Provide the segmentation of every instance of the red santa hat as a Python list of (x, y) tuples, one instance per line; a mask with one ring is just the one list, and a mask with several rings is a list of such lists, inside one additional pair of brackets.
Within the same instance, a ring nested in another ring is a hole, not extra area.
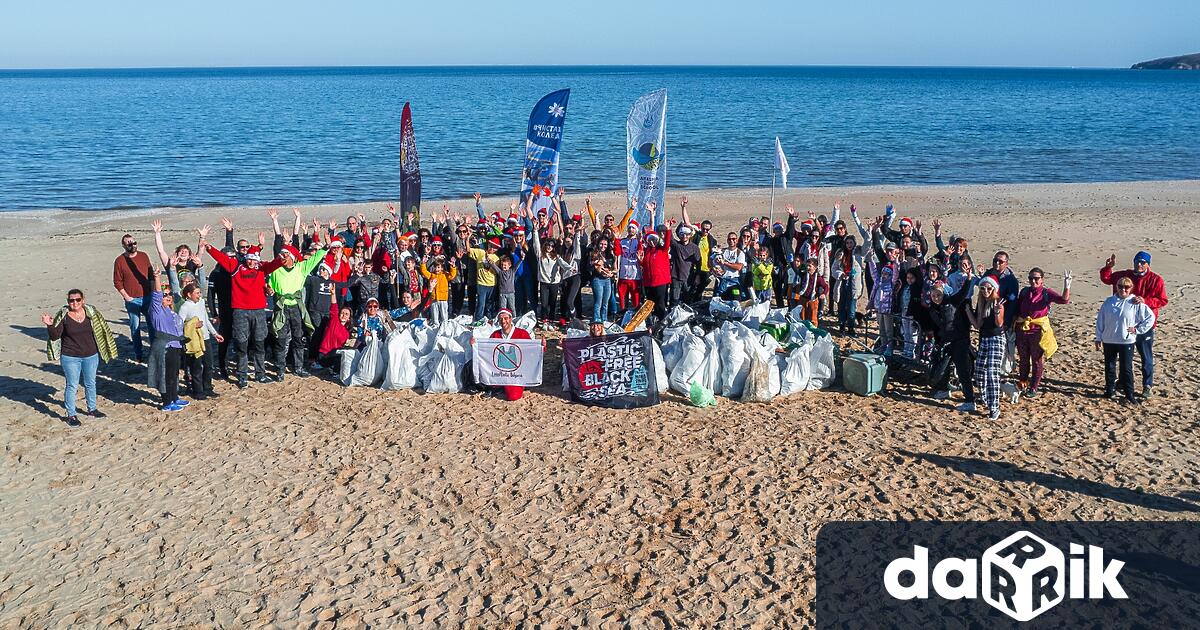
[(434, 236), (431, 240), (431, 245), (442, 245), (443, 242), (440, 236)]
[(329, 241), (328, 248), (332, 249), (333, 248), (339, 248), (344, 246), (343, 241), (339, 238), (334, 238)]
[(503, 314), (508, 314), (511, 318), (513, 315), (512, 309), (507, 308), (500, 308), (497, 313), (497, 321), (499, 316)]
[(281, 249), (281, 253), (286, 253), (292, 256), (295, 261), (299, 261), (301, 258), (300, 252), (293, 246), (289, 244), (284, 244)]
[(495, 238), (492, 238), (487, 241), (487, 245), (493, 246), (497, 248), (501, 248), (501, 243), (499, 239)]
[(815, 224), (813, 220), (809, 219), (802, 222), (801, 229), (805, 231), (810, 231), (815, 229)]
[(498, 212), (493, 212), (491, 216), (492, 220), (498, 222), (504, 221), (503, 220), (503, 216)]
[(571, 220), (574, 222), (582, 222), (582, 215), (579, 214), (575, 214), (571, 216)]
[(627, 225), (627, 229), (632, 229), (636, 231), (640, 229), (640, 224), (635, 220), (631, 219)]
[(913, 226), (913, 222), (911, 218), (907, 217), (901, 217), (899, 221), (899, 225), (903, 227), (904, 225)]
[(507, 222), (512, 223), (517, 223), (518, 221), (518, 215), (514, 213), (510, 214), (507, 218)]
[(417, 240), (417, 236), (414, 232), (408, 231), (410, 232), (407, 232), (402, 235), (405, 240)]

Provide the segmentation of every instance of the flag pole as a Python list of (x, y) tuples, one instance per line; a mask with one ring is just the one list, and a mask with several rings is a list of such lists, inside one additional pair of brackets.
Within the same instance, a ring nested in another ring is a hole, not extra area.
[(773, 224), (773, 211), (775, 190), (776, 172), (776, 168), (773, 164), (772, 179), (771, 187), (770, 206), (770, 220)]

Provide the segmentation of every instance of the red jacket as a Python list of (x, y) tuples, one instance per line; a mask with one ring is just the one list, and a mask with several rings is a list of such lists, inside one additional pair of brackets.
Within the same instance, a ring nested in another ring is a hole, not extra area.
[(283, 264), (278, 258), (271, 261), (261, 263), (259, 269), (252, 269), (240, 263), (234, 258), (228, 256), (209, 244), (207, 250), (217, 264), (229, 271), (232, 277), (231, 294), (230, 304), (233, 309), (246, 310), (262, 310), (266, 308), (266, 276)]
[(1109, 267), (1100, 269), (1100, 279), (1105, 284), (1112, 285), (1114, 295), (1116, 284), (1123, 278), (1129, 278), (1133, 283), (1133, 289), (1132, 294), (1142, 298), (1145, 303), (1153, 311), (1155, 318), (1154, 328), (1158, 325), (1159, 310), (1168, 304), (1168, 298), (1163, 279), (1157, 274), (1150, 271), (1140, 276), (1133, 270), (1126, 270), (1115, 272)]
[(340, 266), (338, 264), (338, 257), (332, 251), (326, 254), (324, 263), (332, 269), (331, 280), (338, 283), (344, 283), (349, 281), (351, 273), (351, 265), (349, 259), (341, 255)]
[(643, 259), (643, 285), (649, 287), (654, 287), (671, 284), (670, 251), (671, 233), (668, 229), (664, 243), (660, 245), (645, 245)]

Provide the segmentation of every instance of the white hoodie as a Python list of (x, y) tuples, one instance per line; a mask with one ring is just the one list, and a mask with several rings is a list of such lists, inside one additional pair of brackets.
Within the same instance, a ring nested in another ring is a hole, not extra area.
[[(1137, 335), (1144, 334), (1153, 328), (1155, 321), (1154, 313), (1145, 303), (1139, 304), (1135, 303), (1132, 296), (1123, 299), (1114, 294), (1101, 305), (1096, 322), (1096, 341), (1108, 344), (1126, 345), (1135, 343)], [(1137, 333), (1128, 333), (1129, 327), (1134, 327)]]

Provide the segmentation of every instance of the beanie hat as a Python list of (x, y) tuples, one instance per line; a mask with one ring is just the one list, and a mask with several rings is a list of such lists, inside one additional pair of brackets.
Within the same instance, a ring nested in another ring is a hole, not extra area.
[(1144, 251), (1139, 251), (1134, 258), (1134, 264), (1137, 264), (1139, 262), (1144, 262), (1147, 264), (1151, 264), (1151, 256), (1148, 252)]

